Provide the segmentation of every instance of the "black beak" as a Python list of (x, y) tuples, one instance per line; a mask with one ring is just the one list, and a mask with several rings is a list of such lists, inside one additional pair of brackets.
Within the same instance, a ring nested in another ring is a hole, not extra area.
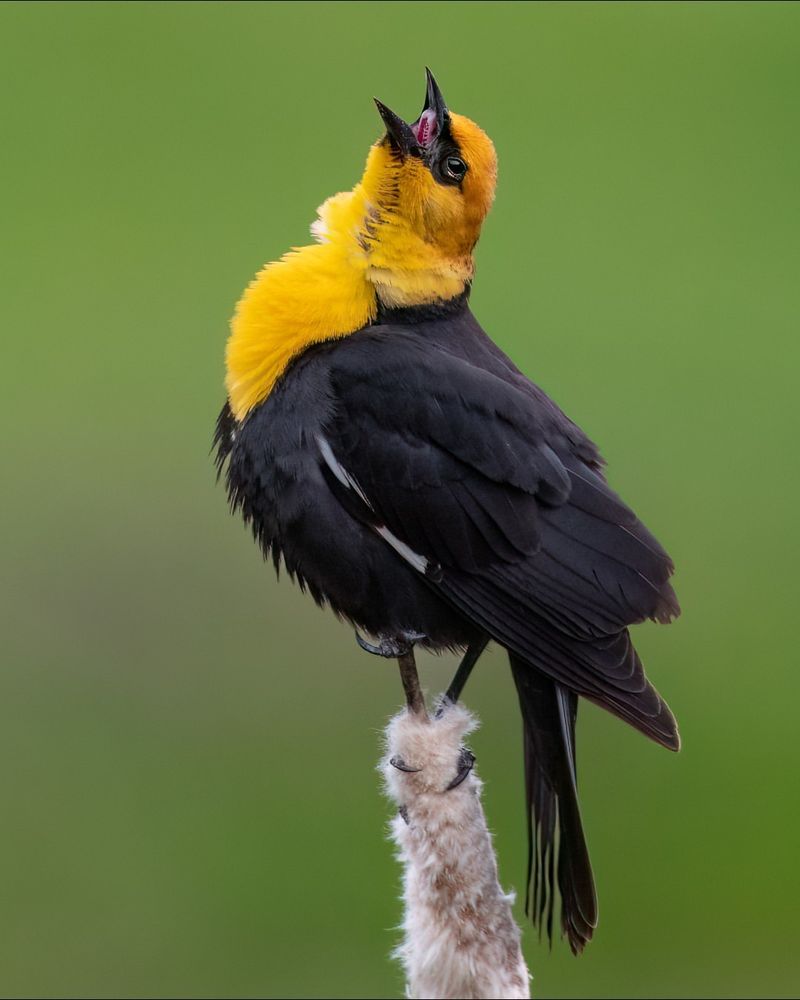
[(444, 139), (449, 136), (450, 126), (450, 116), (442, 93), (430, 69), (426, 67), (427, 87), (424, 107), (419, 117), (411, 126), (418, 143), (424, 152), (429, 152)]
[(440, 89), (430, 69), (426, 67), (427, 87), (425, 105), (422, 112), (433, 111), (436, 116), (436, 120), (440, 130), (443, 129), (449, 118), (449, 113), (444, 99)]
[(415, 134), (409, 125), (379, 100), (374, 98), (375, 103), (387, 130), (387, 135), (393, 147), (404, 156), (411, 154), (419, 155), (419, 148)]
[(436, 142), (449, 134), (450, 116), (441, 91), (430, 69), (426, 68), (427, 83), (425, 105), (418, 119), (410, 125), (393, 112), (376, 98), (374, 100), (387, 130), (387, 136), (393, 147), (403, 156), (411, 155), (424, 158), (430, 153)]

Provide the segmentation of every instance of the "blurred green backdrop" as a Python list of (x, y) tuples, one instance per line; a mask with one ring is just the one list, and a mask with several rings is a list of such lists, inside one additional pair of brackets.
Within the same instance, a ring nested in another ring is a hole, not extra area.
[[(222, 352), (233, 302), (258, 266), (305, 241), (316, 204), (353, 184), (379, 128), (373, 93), (407, 116), (418, 112), (430, 63), (452, 107), (477, 119), (494, 137), (502, 163), (498, 199), (481, 244), (473, 307), (493, 337), (603, 445), (613, 482), (675, 555), (684, 616), (672, 628), (641, 627), (636, 635), (649, 671), (681, 719), (685, 751), (675, 758), (593, 708), (584, 708), (579, 743), (584, 811), (601, 896), (601, 929), (580, 961), (525, 934), (537, 997), (796, 996), (800, 987), (798, 909), (797, 432), (800, 186), (800, 8), (797, 4), (4, 3), (0, 8), (2, 262), (3, 648), (1, 683), (0, 990), (4, 996), (400, 996), (403, 981), (387, 955), (396, 939), (398, 870), (384, 835), (388, 813), (375, 772), (380, 728), (401, 699), (395, 667), (358, 653), (350, 632), (272, 575), (215, 485), (208, 445), (222, 395)], [(519, 720), (508, 670), (495, 650), (467, 692), (484, 725), (474, 741), (506, 885), (521, 887), (525, 874)], [(453, 664), (425, 660), (427, 686), (439, 690)]]

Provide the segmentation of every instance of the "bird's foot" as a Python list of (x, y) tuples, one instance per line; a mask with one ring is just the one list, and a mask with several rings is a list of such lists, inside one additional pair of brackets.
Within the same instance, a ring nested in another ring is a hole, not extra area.
[(466, 747), (462, 746), (459, 754), (458, 769), (455, 778), (446, 786), (445, 791), (449, 791), (459, 786), (467, 777), (473, 769), (476, 759), (475, 755)]
[(395, 658), (407, 655), (411, 652), (415, 643), (426, 638), (425, 634), (410, 631), (392, 635), (381, 635), (376, 637), (377, 643), (369, 642), (356, 631), (355, 638), (360, 648), (369, 653), (387, 658)]
[[(466, 780), (473, 768), (476, 760), (475, 755), (466, 747), (462, 746), (459, 752), (456, 775), (442, 791), (448, 792), (458, 787)], [(407, 774), (418, 774), (424, 769), (411, 767), (399, 756), (395, 755), (389, 760), (389, 764), (394, 768)], [(407, 824), (408, 822), (407, 808), (403, 816), (403, 806), (400, 811)]]

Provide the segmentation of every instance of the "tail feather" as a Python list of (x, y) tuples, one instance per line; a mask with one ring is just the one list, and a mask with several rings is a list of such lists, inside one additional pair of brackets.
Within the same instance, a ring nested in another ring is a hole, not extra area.
[(464, 613), (523, 662), (533, 665), (562, 686), (576, 692), (618, 716), (658, 743), (672, 750), (679, 750), (680, 742), (675, 718), (659, 694), (648, 681), (627, 629), (623, 629), (606, 640), (580, 641), (556, 629), (543, 617), (519, 602), (507, 600), (497, 587), (477, 585), (474, 579), (449, 572), (440, 585), (442, 592)]
[(556, 882), (561, 898), (561, 926), (574, 954), (580, 953), (591, 938), (597, 923), (597, 902), (592, 870), (582, 826), (577, 795), (575, 763), (575, 726), (578, 697), (511, 652), (509, 657), (524, 720), (524, 749), (529, 851), (526, 909), (536, 925), (552, 939)]

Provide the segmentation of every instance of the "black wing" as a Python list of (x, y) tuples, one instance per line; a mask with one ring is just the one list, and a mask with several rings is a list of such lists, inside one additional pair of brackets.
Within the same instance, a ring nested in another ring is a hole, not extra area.
[(424, 572), (431, 585), (496, 640), (564, 686), (602, 705), (666, 746), (676, 747), (678, 738), (673, 716), (646, 678), (626, 627), (647, 618), (667, 622), (680, 611), (669, 581), (673, 565), (662, 547), (605, 482), (596, 449), (541, 391), (516, 374), (492, 371), (410, 334), (396, 332), (389, 338), (364, 336), (332, 354), (330, 374), (335, 412), (319, 442), (320, 460), (332, 489), (354, 515), (383, 531), (401, 554)]

